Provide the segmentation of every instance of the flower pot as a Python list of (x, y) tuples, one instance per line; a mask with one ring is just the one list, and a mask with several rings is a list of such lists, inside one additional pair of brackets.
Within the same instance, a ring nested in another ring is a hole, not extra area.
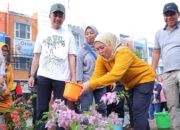
[(114, 126), (114, 130), (123, 130), (123, 125), (122, 126), (123, 123), (124, 122), (124, 118), (119, 118), (119, 121), (123, 122), (122, 123), (122, 124), (120, 125), (116, 125)]
[(71, 82), (66, 82), (65, 88), (64, 92), (63, 97), (70, 101), (74, 102), (78, 100), (80, 93), (83, 87), (79, 84)]

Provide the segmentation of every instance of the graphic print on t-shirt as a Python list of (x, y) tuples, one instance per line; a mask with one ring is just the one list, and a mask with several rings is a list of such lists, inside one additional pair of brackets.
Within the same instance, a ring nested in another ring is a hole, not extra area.
[(64, 58), (67, 58), (64, 56), (63, 58), (63, 52), (65, 45), (65, 40), (63, 40), (63, 37), (58, 35), (54, 35), (50, 36), (43, 40), (44, 47), (45, 45), (47, 48), (46, 52), (46, 56), (44, 58), (44, 63), (42, 63), (44, 69), (45, 69), (52, 74), (55, 73), (57, 73), (58, 70), (55, 68), (59, 67), (58, 68), (63, 66), (64, 64)]

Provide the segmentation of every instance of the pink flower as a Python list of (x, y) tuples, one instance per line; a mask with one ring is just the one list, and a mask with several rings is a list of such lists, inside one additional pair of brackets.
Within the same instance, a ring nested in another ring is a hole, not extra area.
[(101, 101), (108, 105), (114, 103), (118, 103), (119, 101), (118, 96), (117, 98), (117, 93), (115, 92), (107, 92), (107, 93), (103, 95), (100, 101)]
[[(96, 105), (90, 107), (89, 111), (86, 112), (82, 114), (78, 114), (71, 110), (65, 105), (63, 101), (59, 100), (55, 100), (53, 104), (53, 109), (51, 112), (51, 118), (49, 118), (46, 124), (46, 128), (50, 128), (56, 125), (57, 123), (59, 127), (64, 127), (62, 128), (69, 129), (70, 127), (73, 129), (83, 130), (88, 128), (92, 128), (95, 130), (100, 130), (109, 129), (110, 124), (113, 125), (120, 124), (119, 120), (118, 119), (118, 115), (111, 115), (108, 117), (104, 117), (100, 114), (98, 113), (96, 109)], [(101, 100), (103, 100), (107, 102), (107, 103), (114, 102), (116, 98), (116, 94), (107, 94), (106, 97), (102, 97), (105, 98)], [(108, 100), (111, 99), (110, 101)]]
[(51, 127), (55, 126), (54, 116), (51, 116), (51, 117), (48, 121), (45, 126), (45, 128), (53, 128)]
[(27, 104), (31, 105), (30, 104), (32, 103), (30, 99), (28, 101), (27, 99)]
[(6, 130), (6, 124), (3, 124), (0, 126), (0, 130)]
[(19, 128), (21, 124), (20, 122), (16, 122), (15, 125), (16, 128)]
[(27, 118), (29, 115), (29, 111), (27, 110), (25, 110), (23, 114), (23, 118)]
[(29, 116), (31, 113), (29, 109), (27, 108), (27, 104), (22, 103), (24, 102), (20, 102), (16, 104), (12, 104), (11, 107), (11, 113), (10, 115), (12, 119), (12, 121), (9, 125), (8, 123), (8, 129), (12, 129), (14, 127), (20, 129), (22, 129), (23, 126), (23, 128), (26, 127), (27, 129), (27, 125), (26, 121)]

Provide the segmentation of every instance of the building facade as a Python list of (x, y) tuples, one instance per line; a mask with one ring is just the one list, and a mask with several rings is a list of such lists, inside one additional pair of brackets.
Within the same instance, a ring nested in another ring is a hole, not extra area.
[(23, 87), (24, 88), (28, 88), (27, 83), (29, 72), (30, 65), (30, 61), (32, 57), (33, 48), (37, 34), (37, 18), (35, 15), (31, 17), (26, 15), (10, 11), (6, 11), (8, 12), (0, 12), (0, 32), (3, 32), (5, 35), (5, 42), (10, 45), (10, 50), (9, 59), (13, 66), (14, 70), (14, 81), (15, 83), (20, 82)]

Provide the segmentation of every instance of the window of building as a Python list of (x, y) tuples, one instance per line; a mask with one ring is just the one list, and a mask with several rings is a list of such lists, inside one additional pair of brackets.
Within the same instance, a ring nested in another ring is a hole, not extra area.
[(149, 57), (152, 57), (153, 53), (153, 48), (149, 48)]
[(14, 57), (14, 68), (17, 69), (29, 70), (30, 66), (30, 58), (20, 57)]
[(77, 34), (73, 34), (74, 36), (77, 47), (80, 47), (80, 36)]
[(15, 25), (15, 36), (16, 38), (29, 39), (30, 41), (31, 37), (31, 25), (28, 23), (16, 22)]

